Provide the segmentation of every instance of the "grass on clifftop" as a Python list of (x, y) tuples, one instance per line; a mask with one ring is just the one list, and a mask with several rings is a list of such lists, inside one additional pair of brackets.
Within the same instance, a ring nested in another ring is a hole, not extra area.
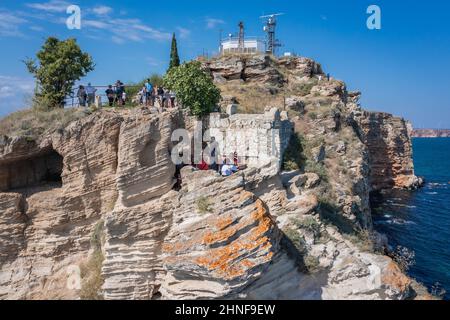
[(39, 137), (45, 133), (64, 128), (71, 122), (87, 115), (83, 110), (73, 108), (63, 109), (58, 108), (50, 111), (47, 111), (35, 109), (28, 109), (22, 110), (12, 113), (5, 117), (0, 119), (0, 135), (13, 136), (24, 136), (39, 140)]

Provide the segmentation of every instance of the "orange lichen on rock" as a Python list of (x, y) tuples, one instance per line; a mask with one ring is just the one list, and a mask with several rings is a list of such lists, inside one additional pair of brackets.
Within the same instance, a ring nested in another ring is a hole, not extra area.
[(410, 287), (411, 283), (411, 279), (407, 277), (407, 276), (403, 274), (397, 264), (393, 262), (390, 262), (386, 269), (384, 271), (382, 275), (382, 280), (383, 284), (385, 284), (394, 288), (401, 292), (403, 292), (407, 291)]
[[(230, 243), (218, 248), (208, 250), (205, 255), (196, 259), (195, 262), (211, 271), (217, 272), (218, 275), (226, 279), (231, 279), (245, 274), (247, 270), (253, 267), (257, 264), (254, 260), (256, 258), (242, 258), (245, 256), (254, 255), (255, 251), (259, 253), (256, 256), (265, 262), (270, 261), (273, 255), (271, 251), (272, 244), (266, 233), (274, 227), (273, 221), (270, 218), (261, 200), (257, 200), (251, 213), (245, 217), (236, 225), (231, 225), (232, 221), (231, 217), (221, 218), (215, 225), (219, 230), (215, 232), (210, 231), (205, 234), (203, 238), (203, 244), (209, 245), (226, 240), (247, 227), (255, 225), (251, 230)], [(240, 198), (245, 200), (245, 196)]]
[(233, 219), (229, 216), (221, 219), (216, 223), (216, 227), (219, 231), (223, 230), (228, 227), (233, 223)]
[(239, 202), (246, 202), (248, 200), (253, 200), (254, 196), (255, 195), (250, 192), (247, 191), (243, 192), (242, 192), (239, 197)]

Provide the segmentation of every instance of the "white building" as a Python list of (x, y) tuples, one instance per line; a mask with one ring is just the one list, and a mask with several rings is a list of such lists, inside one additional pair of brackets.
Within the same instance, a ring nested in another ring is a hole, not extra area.
[(220, 51), (222, 54), (233, 53), (259, 53), (265, 51), (265, 41), (256, 37), (245, 37), (243, 44), (243, 48), (239, 48), (239, 38), (230, 36), (226, 39), (222, 40), (221, 43)]

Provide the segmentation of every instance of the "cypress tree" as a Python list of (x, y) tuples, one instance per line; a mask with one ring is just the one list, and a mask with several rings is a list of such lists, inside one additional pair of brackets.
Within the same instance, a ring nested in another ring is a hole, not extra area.
[(169, 70), (180, 65), (180, 61), (178, 53), (176, 35), (175, 37), (175, 33), (173, 33), (171, 48), (170, 59)]

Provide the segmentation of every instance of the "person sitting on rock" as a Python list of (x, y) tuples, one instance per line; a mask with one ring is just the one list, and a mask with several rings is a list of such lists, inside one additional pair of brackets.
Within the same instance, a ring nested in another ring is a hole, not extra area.
[(238, 168), (234, 165), (229, 164), (229, 161), (226, 161), (225, 164), (222, 165), (221, 171), (221, 175), (227, 177), (227, 176), (231, 176), (234, 173), (238, 171)]

